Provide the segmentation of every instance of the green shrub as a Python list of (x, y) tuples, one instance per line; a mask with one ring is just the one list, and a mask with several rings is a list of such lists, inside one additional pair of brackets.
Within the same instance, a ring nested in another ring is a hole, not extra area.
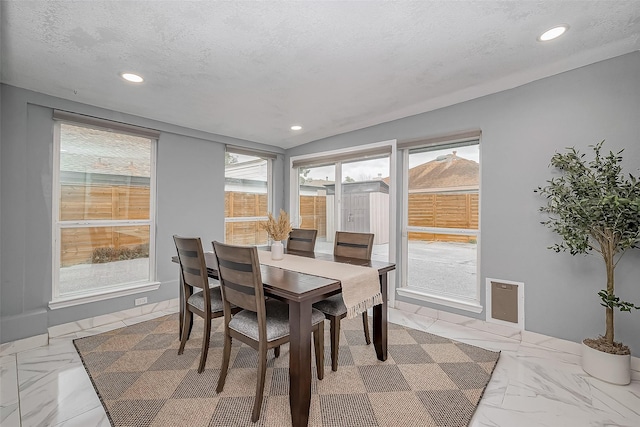
[(93, 249), (92, 258), (92, 263), (96, 264), (99, 263), (106, 263), (121, 260), (125, 260), (141, 258), (147, 258), (149, 255), (149, 244), (141, 244), (132, 248), (126, 247), (118, 248), (118, 249), (111, 247), (101, 247)]

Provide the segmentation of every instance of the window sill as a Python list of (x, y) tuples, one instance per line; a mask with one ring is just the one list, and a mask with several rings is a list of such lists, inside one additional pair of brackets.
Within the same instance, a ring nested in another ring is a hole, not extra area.
[(401, 288), (397, 289), (398, 296), (399, 295), (418, 300), (441, 305), (457, 309), (468, 311), (475, 313), (480, 313), (483, 311), (483, 307), (478, 301), (459, 299), (440, 295), (430, 294), (422, 290), (407, 288)]
[(100, 293), (87, 294), (76, 296), (60, 298), (53, 301), (49, 302), (48, 306), (52, 310), (101, 301), (128, 295), (157, 290), (160, 286), (160, 282), (153, 282), (136, 285), (133, 285), (125, 288), (121, 288), (99, 292)]

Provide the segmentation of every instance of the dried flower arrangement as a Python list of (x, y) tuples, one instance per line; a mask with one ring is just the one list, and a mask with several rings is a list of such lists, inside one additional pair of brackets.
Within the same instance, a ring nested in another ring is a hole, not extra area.
[(268, 219), (265, 223), (260, 223), (260, 228), (266, 231), (270, 238), (276, 241), (286, 240), (292, 228), (290, 221), (289, 216), (285, 211), (281, 209), (279, 217), (277, 221), (269, 211), (268, 215)]

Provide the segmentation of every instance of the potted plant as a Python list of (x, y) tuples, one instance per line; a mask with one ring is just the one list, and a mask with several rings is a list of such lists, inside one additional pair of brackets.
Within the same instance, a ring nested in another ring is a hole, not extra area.
[(283, 259), (283, 252), (284, 250), (282, 241), (287, 238), (292, 229), (289, 216), (285, 211), (281, 209), (279, 217), (276, 220), (270, 211), (268, 214), (268, 219), (265, 223), (260, 223), (260, 228), (265, 230), (272, 241), (271, 250), (271, 255), (272, 259), (277, 260)]
[(616, 384), (628, 384), (630, 380), (630, 347), (614, 341), (614, 310), (630, 312), (640, 306), (620, 299), (614, 292), (614, 274), (616, 265), (627, 250), (638, 247), (640, 240), (640, 182), (632, 175), (625, 176), (622, 172), (622, 150), (616, 153), (601, 154), (603, 141), (593, 146), (594, 158), (589, 161), (574, 148), (568, 148), (566, 153), (555, 153), (551, 159), (551, 165), (559, 170), (561, 175), (547, 181), (547, 186), (534, 190), (546, 198), (546, 205), (539, 210), (547, 214), (549, 218), (541, 223), (562, 236), (562, 241), (548, 248), (558, 252), (568, 252), (572, 255), (598, 253), (602, 256), (606, 270), (606, 288), (597, 293), (605, 310), (605, 334), (594, 339), (585, 339), (582, 344), (583, 351), (582, 364), (584, 370), (592, 376)]

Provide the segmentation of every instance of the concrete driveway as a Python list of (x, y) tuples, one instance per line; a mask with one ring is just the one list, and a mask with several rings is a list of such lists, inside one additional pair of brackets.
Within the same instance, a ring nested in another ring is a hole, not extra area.
[[(444, 294), (457, 298), (468, 299), (475, 299), (477, 284), (477, 245), (469, 243), (443, 242), (409, 241), (408, 282), (409, 287), (425, 291), (429, 293)], [(374, 246), (372, 258), (384, 261), (388, 261), (388, 244)], [(333, 249), (333, 242), (317, 240), (316, 247), (317, 252), (332, 253)]]

